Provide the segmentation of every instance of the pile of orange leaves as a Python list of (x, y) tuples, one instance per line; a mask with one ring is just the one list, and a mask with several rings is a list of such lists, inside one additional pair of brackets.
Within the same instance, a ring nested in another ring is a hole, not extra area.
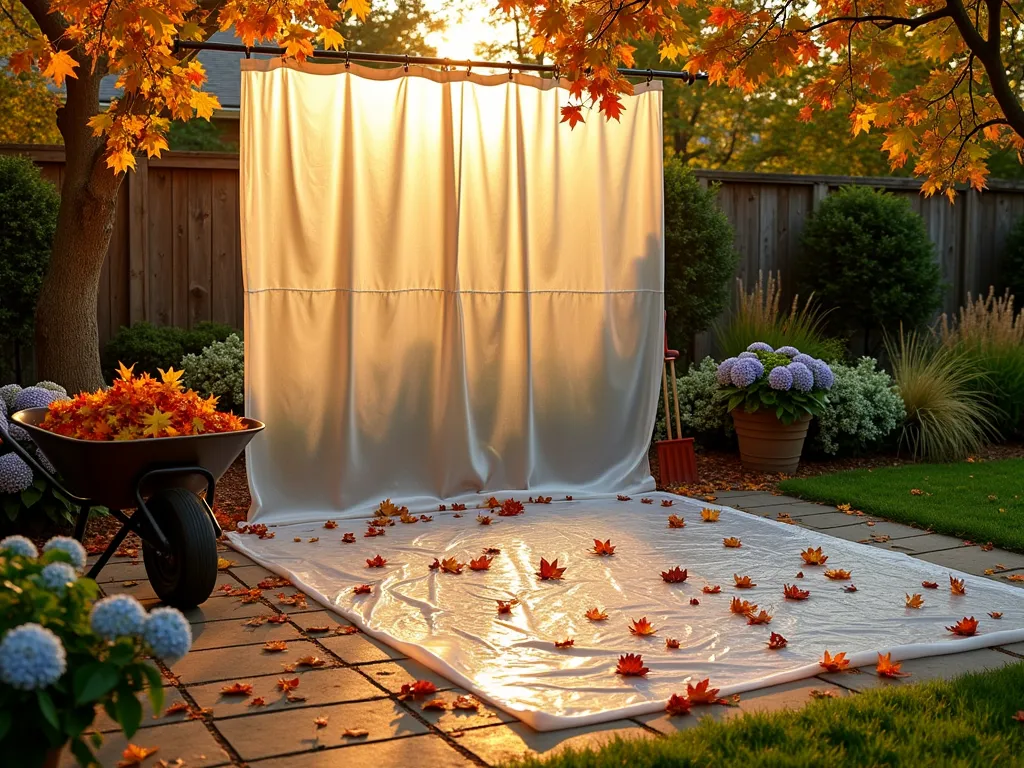
[(182, 436), (241, 430), (245, 428), (241, 419), (233, 414), (216, 410), (217, 398), (213, 396), (203, 399), (194, 390), (185, 390), (181, 382), (182, 371), (161, 370), (159, 380), (146, 373), (134, 377), (132, 369), (120, 364), (119, 375), (110, 388), (90, 393), (81, 393), (69, 400), (61, 400), (51, 403), (41, 427), (66, 437), (98, 441), (127, 440)]

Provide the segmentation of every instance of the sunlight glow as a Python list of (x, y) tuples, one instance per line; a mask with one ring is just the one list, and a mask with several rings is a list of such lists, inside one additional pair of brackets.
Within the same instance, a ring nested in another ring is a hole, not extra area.
[(477, 44), (496, 42), (500, 36), (499, 32), (489, 21), (492, 16), (492, 11), (485, 3), (463, 11), (461, 20), (454, 14), (448, 14), (448, 24), (445, 30), (428, 34), (425, 40), (436, 49), (438, 56), (458, 60), (469, 60), (482, 58), (476, 51)]

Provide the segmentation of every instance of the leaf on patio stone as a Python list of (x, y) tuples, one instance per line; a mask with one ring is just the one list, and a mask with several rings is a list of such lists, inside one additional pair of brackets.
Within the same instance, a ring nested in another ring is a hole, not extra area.
[(367, 737), (370, 731), (360, 728), (351, 729), (347, 728), (342, 731), (341, 737), (346, 738), (360, 738)]
[(220, 690), (221, 695), (228, 696), (244, 696), (248, 697), (252, 692), (253, 688), (252, 684), (237, 682), (235, 682), (228, 685), (223, 686)]
[(351, 635), (356, 634), (360, 632), (359, 628), (355, 626), (341, 626), (343, 627), (338, 627), (335, 631), (336, 634), (343, 635)]
[(257, 588), (246, 590), (241, 596), (241, 603), (246, 604), (250, 604), (258, 602), (262, 595), (262, 590)]
[(319, 668), (327, 665), (327, 661), (313, 655), (307, 655), (296, 660), (295, 665), (298, 667), (302, 667)]
[(324, 633), (330, 631), (332, 627), (329, 625), (319, 625), (317, 626), (310, 626), (305, 628), (305, 631), (312, 633)]
[(144, 747), (129, 743), (122, 753), (122, 760), (117, 763), (118, 768), (127, 768), (140, 765), (150, 756), (158, 751), (158, 747)]
[(207, 717), (212, 717), (213, 713), (213, 708), (190, 708), (187, 719), (191, 721), (196, 720), (201, 720)]
[(176, 714), (183, 713), (189, 711), (189, 706), (184, 700), (179, 700), (166, 708), (161, 717), (167, 717)]
[(257, 615), (247, 620), (242, 622), (242, 626), (247, 627), (257, 627), (262, 625), (267, 622), (268, 618), (266, 615)]
[(282, 624), (288, 621), (288, 614), (275, 614), (267, 617), (267, 622), (275, 624)]
[(130, 581), (126, 581), (122, 583), (122, 586), (128, 588), (126, 587), (131, 587), (138, 586), (138, 581), (132, 580)]
[(666, 705), (665, 711), (670, 716), (681, 716), (689, 714), (692, 706), (689, 699), (676, 694), (672, 694)]
[(261, 580), (256, 586), (262, 589), (269, 589), (287, 587), (292, 586), (292, 582), (287, 578), (276, 576), (272, 576)]
[(1008, 581), (1018, 582), (1024, 582), (1024, 574), (1013, 574), (1005, 577)]
[(297, 677), (292, 679), (284, 678), (280, 678), (277, 683), (278, 689), (283, 692), (288, 693), (292, 691), (299, 686), (300, 682), (299, 678)]
[(314, 719), (314, 723), (317, 729), (321, 729), (327, 727), (328, 723), (328, 716), (320, 716)]
[(398, 700), (404, 700), (408, 698), (416, 698), (432, 694), (438, 691), (436, 687), (432, 682), (425, 680), (416, 680), (411, 683), (406, 683), (402, 685), (398, 696)]
[(891, 678), (908, 677), (910, 673), (901, 672), (901, 662), (895, 662), (891, 660), (891, 653), (882, 654), (878, 652), (878, 658), (876, 668), (876, 673), (881, 676)]
[(248, 703), (248, 707), (256, 707), (267, 706), (267, 703), (264, 697), (253, 697)]
[(838, 694), (834, 690), (828, 689), (812, 689), (810, 692), (810, 696), (815, 699), (838, 698)]
[(267, 641), (262, 647), (263, 650), (269, 652), (281, 652), (287, 650), (287, 644), (283, 641)]
[(449, 703), (444, 699), (440, 697), (425, 702), (421, 705), (423, 710), (445, 711), (449, 709)]
[(452, 703), (453, 708), (457, 710), (472, 711), (478, 711), (480, 707), (480, 703), (474, 697), (463, 695), (459, 695)]

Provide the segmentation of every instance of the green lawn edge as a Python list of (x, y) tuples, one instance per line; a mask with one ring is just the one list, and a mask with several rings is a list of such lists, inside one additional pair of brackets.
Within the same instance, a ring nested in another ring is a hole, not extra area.
[[(991, 542), (998, 547), (1024, 553), (1024, 458), (973, 463), (961, 462), (946, 464), (910, 464), (901, 466), (851, 470), (809, 477), (784, 480), (778, 486), (782, 492), (804, 499), (832, 504), (850, 504), (854, 508), (876, 516), (980, 543)], [(913, 489), (921, 491), (920, 495), (912, 494)]]
[(802, 709), (749, 714), (724, 722), (706, 717), (682, 732), (663, 738), (617, 739), (596, 750), (566, 750), (551, 757), (526, 759), (506, 764), (510, 768), (686, 768), (690, 766), (747, 767), (815, 766), (830, 768), (874, 766), (917, 768), (924, 766), (1007, 766), (1024, 764), (1024, 726), (1012, 717), (1024, 707), (1024, 662), (999, 669), (956, 678), (911, 685), (897, 684), (842, 698), (814, 700)]

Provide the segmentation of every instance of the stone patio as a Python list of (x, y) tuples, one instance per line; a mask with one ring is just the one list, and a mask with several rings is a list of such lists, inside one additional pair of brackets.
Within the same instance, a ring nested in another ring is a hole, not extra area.
[[(395, 651), (359, 633), (342, 634), (349, 623), (311, 602), (308, 607), (281, 605), (278, 594), (294, 595), (295, 589), (266, 589), (258, 602), (245, 604), (220, 592), (189, 614), (195, 640), (192, 653), (166, 672), (166, 707), (181, 700), (194, 711), (156, 717), (147, 706), (143, 726), (131, 742), (159, 749), (145, 764), (182, 759), (183, 768), (250, 765), (262, 768), (352, 768), (412, 764), (419, 768), (493, 765), (522, 756), (552, 754), (570, 747), (596, 746), (615, 738), (654, 738), (696, 725), (697, 717), (670, 718), (660, 713), (593, 726), (546, 733), (536, 732), (502, 712), (481, 705), (479, 711), (424, 711), (419, 703), (397, 699), (402, 684), (418, 679), (431, 680), (449, 701), (464, 691)], [(763, 492), (720, 491), (717, 502), (773, 519), (782, 511), (799, 524), (852, 541), (870, 541), (866, 546), (885, 547), (962, 571), (1012, 584), (1003, 576), (1024, 572), (1024, 556), (997, 550), (987, 551), (947, 536)], [(905, 680), (881, 679), (870, 666), (857, 675), (829, 674), (744, 694), (738, 707), (713, 707), (706, 716), (727, 719), (748, 712), (800, 707), (811, 700), (811, 690), (829, 690), (842, 697), (873, 687), (910, 684)], [(903, 662), (912, 682), (1018, 663), (1024, 658), (1024, 643), (1016, 645)], [(104, 593), (134, 593), (147, 606), (157, 604), (140, 562), (118, 557), (99, 576)], [(218, 584), (250, 589), (272, 574), (241, 555), (226, 549), (222, 556), (234, 562), (219, 574)], [(106, 735), (98, 757), (104, 766), (116, 765), (127, 742), (102, 712), (93, 727)], [(265, 706), (249, 706), (250, 697), (225, 697), (219, 692), (226, 682), (249, 682)], [(276, 683), (280, 677), (299, 678), (302, 701), (288, 702)], [(282, 666), (312, 655), (324, 661), (324, 666), (284, 674)], [(244, 626), (250, 617), (286, 614), (284, 622)], [(286, 650), (270, 654), (261, 648), (268, 641), (284, 641)], [(364, 736), (343, 736), (344, 729), (365, 730)], [(61, 766), (76, 765), (68, 755)], [(317, 726), (316, 718), (326, 718), (326, 726)]]

